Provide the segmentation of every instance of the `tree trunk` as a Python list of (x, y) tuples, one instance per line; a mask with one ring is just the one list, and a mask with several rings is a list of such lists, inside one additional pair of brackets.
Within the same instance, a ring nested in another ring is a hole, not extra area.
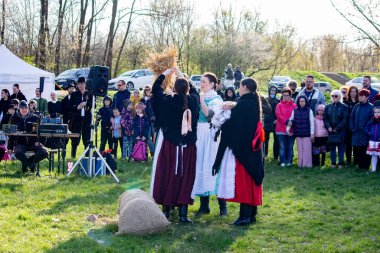
[(95, 0), (92, 0), (92, 2), (91, 9), (92, 7), (91, 17), (88, 24), (87, 31), (86, 44), (83, 61), (82, 66), (88, 67), (87, 66), (89, 65), (90, 55), (91, 38), (92, 34), (94, 18), (95, 14)]
[(82, 53), (83, 37), (85, 28), (84, 24), (85, 22), (86, 13), (88, 5), (88, 0), (81, 0), (80, 9), (80, 20), (78, 32), (78, 45), (76, 59), (76, 66), (78, 69), (81, 65)]
[(61, 58), (60, 50), (61, 52), (61, 42), (63, 26), (63, 21), (65, 13), (66, 8), (67, 0), (59, 0), (59, 11), (58, 15), (57, 34), (57, 43), (55, 51), (55, 60), (54, 71), (57, 76), (60, 72)]
[(119, 51), (115, 67), (114, 72), (114, 76), (116, 76), (118, 72), (122, 53), (128, 36), (130, 29), (132, 21), (132, 16), (134, 9), (134, 7), (136, 0), (133, 0), (130, 11), (128, 23), (126, 32), (125, 33), (121, 47)]
[(39, 34), (37, 55), (36, 59), (37, 61), (37, 65), (39, 68), (46, 69), (46, 52), (47, 47), (46, 42), (47, 44), (48, 25), (47, 20), (48, 22), (48, 0), (40, 0), (41, 5), (40, 18), (40, 27)]
[(112, 71), (112, 64), (113, 46), (114, 36), (115, 22), (117, 11), (118, 0), (113, 0), (112, 13), (111, 21), (110, 26), (108, 38), (108, 44), (106, 48), (105, 58), (105, 62), (106, 66), (108, 66), (110, 71)]
[(2, 3), (2, 18), (1, 22), (2, 24), (0, 26), (1, 27), (0, 34), (0, 44), (4, 44), (5, 42), (4, 38), (5, 28), (5, 24), (6, 8), (6, 0), (3, 0)]

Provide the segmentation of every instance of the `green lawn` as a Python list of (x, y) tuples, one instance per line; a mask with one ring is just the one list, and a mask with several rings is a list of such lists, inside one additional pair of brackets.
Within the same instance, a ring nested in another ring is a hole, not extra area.
[[(54, 173), (50, 176), (46, 169), (42, 169), (42, 177), (23, 176), (18, 173), (20, 166), (18, 162), (4, 164), (0, 165), (0, 252), (226, 252), (321, 252), (379, 252), (380, 216), (380, 174), (366, 174), (351, 167), (342, 170), (322, 169), (299, 169), (295, 167), (282, 169), (271, 160), (266, 165), (266, 175), (264, 183), (264, 205), (259, 208), (258, 223), (249, 227), (239, 228), (229, 225), (238, 217), (238, 204), (228, 204), (229, 214), (227, 219), (219, 218), (216, 198), (211, 201), (212, 213), (195, 221), (195, 225), (180, 225), (175, 217), (169, 229), (162, 234), (142, 237), (130, 236), (113, 236), (117, 229), (117, 200), (119, 195), (127, 189), (139, 187), (144, 190), (149, 189), (151, 163), (131, 163), (120, 161), (118, 175), (122, 182), (117, 185), (109, 176), (91, 179), (84, 178), (74, 175), (70, 177), (58, 176)], [(89, 214), (102, 214), (101, 218), (94, 223), (85, 221)], [(196, 204), (190, 207), (190, 219), (199, 206), (198, 198)], [(44, 162), (41, 167), (46, 168), (48, 163)]]

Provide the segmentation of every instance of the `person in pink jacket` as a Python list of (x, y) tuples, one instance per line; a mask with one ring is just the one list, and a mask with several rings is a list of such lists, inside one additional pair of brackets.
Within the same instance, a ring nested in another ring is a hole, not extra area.
[(279, 141), (280, 147), (279, 154), (280, 152), (280, 161), (281, 167), (290, 166), (292, 165), (293, 156), (294, 136), (287, 135), (286, 128), (287, 124), (290, 117), (291, 117), (292, 111), (296, 108), (296, 104), (292, 101), (291, 96), (291, 91), (287, 86), (281, 90), (282, 95), (282, 99), (276, 108), (276, 116), (277, 118), (276, 123), (276, 127), (275, 131)]
[(325, 161), (327, 146), (328, 136), (328, 132), (325, 127), (323, 119), (323, 115), (325, 107), (325, 105), (321, 104), (317, 106), (317, 114), (314, 119), (315, 120), (314, 135), (315, 137), (312, 149), (313, 159), (313, 166), (321, 166), (321, 167), (325, 165)]

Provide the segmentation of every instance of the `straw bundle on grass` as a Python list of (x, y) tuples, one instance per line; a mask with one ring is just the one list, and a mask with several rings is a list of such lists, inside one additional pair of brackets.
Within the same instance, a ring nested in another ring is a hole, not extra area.
[[(177, 49), (175, 46), (171, 46), (158, 53), (159, 52), (154, 52), (150, 53), (146, 62), (146, 66), (154, 73), (156, 78), (158, 78), (166, 69), (176, 67), (178, 58)], [(165, 80), (162, 86), (163, 89), (165, 90), (168, 85), (169, 87), (173, 88), (174, 81), (174, 77), (172, 74), (169, 79), (169, 77), (165, 78)]]

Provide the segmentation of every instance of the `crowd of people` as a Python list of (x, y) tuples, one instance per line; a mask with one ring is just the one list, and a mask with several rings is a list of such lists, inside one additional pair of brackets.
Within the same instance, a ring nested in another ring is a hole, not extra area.
[(295, 90), (288, 87), (283, 88), (279, 97), (277, 87), (273, 86), (269, 87), (268, 100), (272, 108), (272, 112), (264, 115), (264, 125), (266, 136), (264, 152), (268, 156), (270, 133), (274, 136), (272, 151), (274, 160), (279, 161), (280, 167), (292, 166), (294, 156), (293, 151), (294, 142), (296, 141), (298, 154), (298, 167), (307, 167), (324, 166), (326, 162), (326, 153), (330, 152), (331, 168), (343, 168), (344, 164), (352, 164), (368, 172), (371, 164), (371, 171), (375, 173), (380, 149), (380, 142), (377, 124), (380, 120), (378, 113), (380, 109), (380, 93), (371, 87), (371, 76), (364, 76), (362, 84), (363, 88), (359, 90), (356, 86), (343, 86), (338, 90), (332, 90), (331, 95), (331, 103), (327, 104), (324, 95), (318, 89), (314, 88), (314, 79), (313, 75), (307, 75), (305, 83), (305, 87), (294, 97)]

